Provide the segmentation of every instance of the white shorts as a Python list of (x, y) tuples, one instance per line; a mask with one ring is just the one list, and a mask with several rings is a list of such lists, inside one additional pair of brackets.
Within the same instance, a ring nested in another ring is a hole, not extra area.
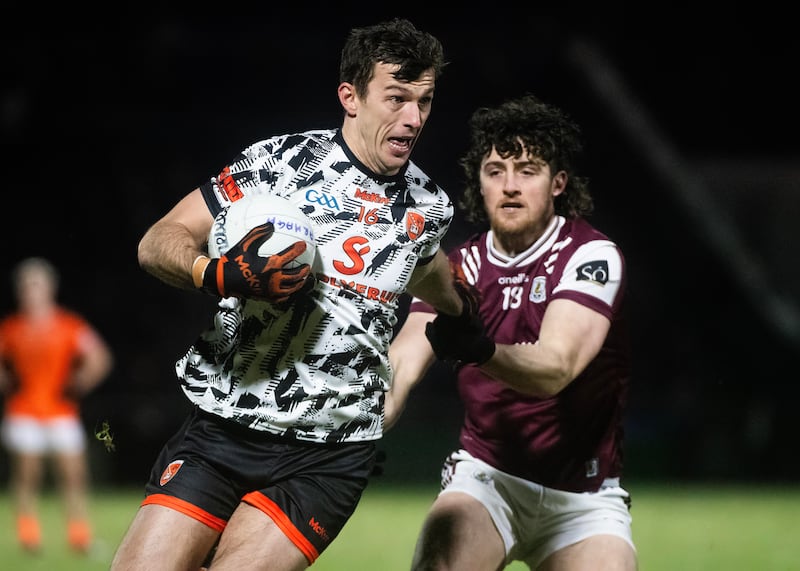
[(13, 452), (34, 454), (51, 452), (60, 453), (79, 453), (84, 451), (87, 445), (85, 432), (79, 418), (68, 416), (57, 417), (52, 419), (40, 419), (33, 417), (21, 415), (12, 415), (4, 417), (0, 431), (3, 443), (8, 450)]
[(628, 507), (629, 493), (619, 486), (619, 479), (610, 479), (595, 493), (572, 493), (545, 487), (495, 469), (462, 449), (450, 455), (442, 470), (442, 493), (461, 492), (474, 497), (486, 507), (505, 544), (507, 564), (515, 560), (523, 561), (532, 569), (537, 568), (546, 557), (558, 550), (594, 535), (606, 534), (618, 536), (626, 541), (635, 549), (632, 538), (630, 513)]

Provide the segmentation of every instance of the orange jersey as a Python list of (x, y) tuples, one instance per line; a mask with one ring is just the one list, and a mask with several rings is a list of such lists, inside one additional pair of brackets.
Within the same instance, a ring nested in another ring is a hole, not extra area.
[(70, 379), (75, 361), (82, 353), (81, 344), (85, 342), (86, 336), (94, 336), (93, 331), (86, 321), (65, 309), (58, 309), (48, 318), (40, 321), (32, 320), (21, 314), (16, 314), (6, 317), (0, 324), (0, 357), (10, 371), (16, 385), (6, 399), (5, 414), (21, 414), (44, 418), (78, 414), (78, 406), (76, 402), (65, 397), (65, 389)]

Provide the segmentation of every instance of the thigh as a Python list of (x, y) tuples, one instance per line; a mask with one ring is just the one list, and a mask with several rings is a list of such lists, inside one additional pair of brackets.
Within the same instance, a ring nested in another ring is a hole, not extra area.
[(54, 460), (57, 473), (67, 485), (73, 488), (84, 484), (87, 478), (86, 435), (79, 419), (72, 417), (61, 417), (48, 421), (47, 426), (49, 446)]
[(545, 562), (545, 568), (581, 570), (592, 561), (603, 561), (603, 569), (635, 569), (635, 551), (631, 531), (631, 518), (628, 508), (629, 494), (620, 486), (609, 486), (592, 493), (576, 493), (547, 488), (537, 518), (521, 518), (519, 534), (523, 539), (514, 553), (515, 558), (523, 560), (534, 570)]
[(538, 571), (592, 571), (596, 569), (602, 569), (606, 571), (637, 571), (637, 559), (635, 551), (627, 541), (617, 536), (611, 535), (595, 535), (554, 552), (538, 566)]
[(236, 508), (247, 489), (246, 483), (240, 480), (238, 470), (244, 462), (237, 460), (236, 454), (238, 442), (193, 412), (178, 431), (165, 443), (151, 468), (149, 479), (145, 486), (145, 498), (142, 505), (154, 504), (175, 510), (204, 524), (219, 532), (223, 530), (226, 522)]
[(483, 504), (468, 493), (449, 491), (439, 495), (428, 512), (415, 548), (412, 569), (423, 569), (446, 568), (453, 570), (486, 569), (501, 569), (504, 565), (506, 555), (504, 543), (489, 512)]
[(245, 494), (242, 501), (258, 509), (274, 522), (301, 552), (305, 554), (309, 564), (313, 563), (338, 535), (354, 512), (368, 483), (369, 477), (375, 461), (375, 446), (373, 442), (327, 445), (295, 443), (285, 446), (280, 460), (273, 463), (273, 476), (267, 484), (258, 490)]
[(39, 487), (43, 482), (46, 470), (46, 463), (47, 457), (41, 454), (17, 452), (11, 454), (12, 477), (14, 481), (14, 487), (18, 487), (21, 489), (29, 490), (35, 487)]
[(159, 505), (180, 512), (220, 533), (229, 526), (229, 520), (243, 502), (257, 509), (274, 524), (265, 529), (271, 533), (277, 527), (305, 556), (308, 564), (313, 563), (341, 530), (356, 508), (375, 462), (375, 442), (333, 444), (302, 443), (285, 438), (258, 433), (196, 412), (165, 446), (154, 464), (143, 504)]
[(55, 453), (53, 456), (54, 465), (56, 469), (56, 473), (63, 483), (72, 488), (85, 487), (88, 483), (88, 468), (86, 454), (81, 452), (79, 453)]
[(242, 502), (231, 517), (221, 537), (210, 567), (216, 571), (238, 571), (244, 569), (251, 571), (295, 571), (305, 569), (310, 565), (305, 554), (297, 547), (276, 522), (256, 507)]
[(199, 569), (215, 542), (219, 534), (215, 530), (196, 520), (175, 510), (159, 505), (143, 505), (138, 511), (118, 548), (111, 565), (111, 571), (117, 570), (184, 569)]

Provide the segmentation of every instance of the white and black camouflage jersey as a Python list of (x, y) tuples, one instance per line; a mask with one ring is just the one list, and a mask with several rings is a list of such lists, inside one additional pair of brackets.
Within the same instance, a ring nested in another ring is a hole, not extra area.
[(304, 441), (333, 442), (374, 440), (382, 436), (384, 394), (392, 376), (386, 352), (396, 324), (399, 300), (416, 266), (431, 260), (452, 220), (453, 208), (449, 196), (412, 162), (395, 177), (377, 176), (359, 162), (345, 144), (339, 130), (322, 130), (274, 137), (251, 145), (217, 176), (200, 187), (213, 216), (242, 196), (254, 193), (277, 193), (301, 208), (313, 222), (318, 255), (313, 269), (318, 282), (312, 292), (284, 306), (234, 298), (222, 298), (212, 324), (176, 364), (176, 370), (188, 399), (202, 409), (251, 428)]

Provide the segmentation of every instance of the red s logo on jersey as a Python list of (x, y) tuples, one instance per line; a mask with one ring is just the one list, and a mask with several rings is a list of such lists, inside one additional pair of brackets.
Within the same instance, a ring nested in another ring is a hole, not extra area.
[[(365, 266), (364, 256), (370, 252), (371, 248), (368, 244), (369, 240), (363, 236), (354, 236), (345, 240), (342, 246), (343, 251), (349, 262), (338, 260), (333, 261), (334, 269), (344, 275), (354, 275), (360, 273), (364, 270)], [(424, 215), (416, 211), (409, 210), (406, 214), (405, 226), (407, 234), (411, 240), (416, 240), (424, 233), (425, 219)]]
[(343, 249), (345, 254), (349, 259), (352, 264), (348, 266), (345, 262), (338, 260), (334, 260), (333, 265), (337, 271), (345, 275), (353, 275), (362, 272), (365, 266), (363, 256), (367, 254), (371, 249), (368, 245), (362, 248), (358, 247), (368, 243), (368, 238), (361, 236), (347, 238), (343, 244)]

